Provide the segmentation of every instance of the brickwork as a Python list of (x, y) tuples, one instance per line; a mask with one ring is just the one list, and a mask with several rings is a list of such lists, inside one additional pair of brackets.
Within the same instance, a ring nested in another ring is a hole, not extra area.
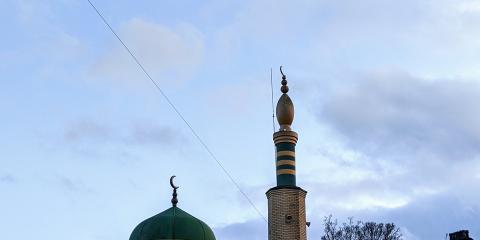
[(268, 204), (268, 218), (269, 240), (306, 240), (306, 224), (305, 203), (306, 191), (297, 187), (276, 187), (271, 189), (267, 192)]

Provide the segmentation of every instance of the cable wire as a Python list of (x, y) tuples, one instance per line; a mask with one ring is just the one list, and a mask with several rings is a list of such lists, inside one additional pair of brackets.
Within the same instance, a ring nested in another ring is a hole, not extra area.
[(198, 141), (222, 170), (236, 187), (240, 193), (244, 196), (249, 203), (255, 210), (264, 220), (266, 222), (268, 222), (266, 218), (254, 204), (244, 191), (241, 189), (240, 185), (236, 182), (232, 176), (214, 154), (207, 145), (197, 133), (191, 125), (181, 113), (178, 109), (170, 99), (160, 87), (156, 81), (152, 78), (148, 72), (130, 49), (111, 26), (98, 9), (90, 0), (87, 0), (88, 2), (103, 22), (115, 36), (125, 49), (130, 55), (146, 76), (160, 93), (163, 97), (189, 129)]

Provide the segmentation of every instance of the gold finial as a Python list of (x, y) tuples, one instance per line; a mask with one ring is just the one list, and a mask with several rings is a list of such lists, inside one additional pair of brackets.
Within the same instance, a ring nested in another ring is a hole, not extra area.
[(288, 97), (287, 93), (289, 90), (287, 83), (286, 76), (283, 72), (283, 66), (280, 66), (280, 71), (282, 75), (282, 79), (281, 83), (282, 85), (281, 90), (283, 94), (282, 95), (279, 99), (277, 103), (276, 112), (277, 120), (280, 126), (279, 132), (280, 131), (291, 131), (291, 124), (293, 123), (294, 115), (294, 108), (293, 103), (289, 96)]
[(283, 67), (284, 66), (280, 66), (280, 71), (282, 75), (282, 78), (281, 85), (282, 83), (281, 92), (285, 94), (289, 91), (289, 89), (287, 85), (286, 75), (284, 74), (282, 69)]

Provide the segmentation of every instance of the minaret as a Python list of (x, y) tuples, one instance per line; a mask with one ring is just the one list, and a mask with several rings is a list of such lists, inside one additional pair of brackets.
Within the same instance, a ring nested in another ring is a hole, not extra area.
[(286, 77), (283, 73), (281, 66), (280, 68), (282, 75), (281, 87), (282, 95), (277, 102), (276, 111), (277, 120), (280, 126), (279, 130), (273, 134), (273, 139), (276, 149), (276, 172), (277, 186), (270, 189), (266, 192), (268, 203), (268, 220), (269, 240), (306, 240), (306, 224), (305, 203), (306, 191), (296, 185), (295, 154), (295, 148), (298, 138), (298, 134), (290, 129), (294, 118), (294, 109), (293, 102), (287, 94), (289, 90), (287, 83)]

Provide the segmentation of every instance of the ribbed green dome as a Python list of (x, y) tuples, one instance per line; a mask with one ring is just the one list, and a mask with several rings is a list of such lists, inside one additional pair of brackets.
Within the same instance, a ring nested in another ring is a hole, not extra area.
[(130, 240), (150, 240), (171, 239), (194, 240), (216, 240), (213, 232), (208, 225), (179, 208), (174, 206), (156, 215), (141, 222), (133, 231), (130, 237)]

